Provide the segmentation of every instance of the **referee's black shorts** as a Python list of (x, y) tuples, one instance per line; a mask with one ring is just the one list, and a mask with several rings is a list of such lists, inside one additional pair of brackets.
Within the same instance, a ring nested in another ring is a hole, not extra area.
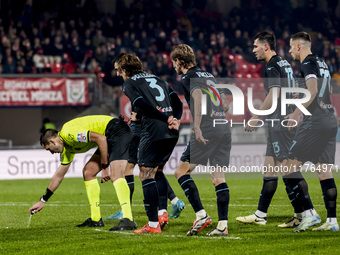
[[(129, 145), (130, 145), (132, 137), (132, 133), (130, 128), (126, 122), (118, 118), (113, 118), (108, 124), (105, 131), (105, 135), (107, 140), (108, 146), (108, 152), (109, 162), (116, 160), (127, 160), (128, 158)], [(94, 154), (100, 155), (99, 148)]]

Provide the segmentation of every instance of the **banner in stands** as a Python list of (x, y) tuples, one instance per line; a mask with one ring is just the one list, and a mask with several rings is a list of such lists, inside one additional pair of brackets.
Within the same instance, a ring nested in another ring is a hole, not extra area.
[[(33, 150), (0, 150), (0, 180), (23, 179), (38, 179), (51, 178), (60, 164), (59, 154), (51, 154), (45, 150), (41, 149), (37, 149)], [(265, 158), (265, 144), (255, 144), (253, 145), (246, 144), (242, 145), (233, 145), (232, 147), (230, 159), (230, 167), (228, 172), (232, 173), (236, 172), (245, 174), (244, 177), (248, 177), (247, 173), (257, 172), (261, 172)], [(86, 162), (88, 161), (95, 151), (95, 149), (93, 149), (88, 152), (76, 155), (65, 177), (82, 177), (82, 170)], [(169, 160), (165, 166), (164, 169), (165, 174), (173, 175), (184, 149), (184, 146), (176, 146)], [(333, 168), (335, 172), (340, 171), (340, 157), (336, 157)], [(305, 170), (311, 172), (315, 172), (315, 167), (307, 163), (304, 167)], [(195, 170), (194, 173), (207, 173), (206, 168), (201, 166)], [(138, 176), (138, 166), (136, 166), (134, 170), (134, 175)], [(337, 143), (337, 151), (340, 151), (340, 143)], [(100, 177), (100, 172), (97, 176)]]
[(88, 82), (87, 78), (2, 78), (0, 81), (0, 106), (52, 106), (89, 105), (89, 99)]

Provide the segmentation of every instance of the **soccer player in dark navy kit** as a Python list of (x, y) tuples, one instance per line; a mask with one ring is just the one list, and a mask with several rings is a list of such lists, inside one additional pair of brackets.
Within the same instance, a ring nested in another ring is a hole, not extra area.
[(161, 233), (158, 215), (159, 200), (159, 196), (167, 197), (167, 184), (163, 172), (156, 173), (159, 167), (162, 167), (169, 158), (177, 142), (179, 134), (178, 130), (182, 113), (182, 104), (177, 95), (166, 82), (154, 75), (143, 72), (143, 66), (138, 57), (130, 54), (125, 54), (118, 59), (115, 63), (117, 70), (117, 74), (122, 76), (125, 81), (123, 85), (123, 91), (129, 98), (133, 107), (138, 107), (142, 112), (142, 123), (141, 138), (138, 149), (138, 164), (140, 168), (140, 178), (142, 182), (145, 209), (150, 222), (143, 227), (144, 228), (135, 231), (135, 233)]
[[(321, 230), (334, 231), (339, 231), (339, 227), (336, 217), (336, 205), (337, 191), (332, 172), (332, 164), (334, 164), (336, 145), (337, 123), (334, 113), (334, 109), (331, 103), (330, 98), (331, 89), (330, 86), (330, 75), (328, 67), (324, 61), (311, 52), (311, 39), (309, 34), (305, 32), (299, 32), (291, 37), (289, 51), (294, 60), (300, 61), (301, 65), (301, 76), (303, 80), (299, 86), (308, 89), (311, 95), (310, 99), (303, 105), (312, 115), (304, 115), (302, 123), (298, 130), (291, 147), (287, 164), (290, 168), (291, 172), (286, 177), (288, 181), (287, 185), (293, 187), (297, 185), (301, 188), (300, 180), (302, 176), (298, 169), (308, 160), (314, 164), (317, 171), (321, 186), (326, 209), (327, 209), (327, 219), (325, 223), (319, 227), (312, 229), (317, 231)], [(317, 215), (309, 199), (308, 189), (301, 189), (305, 192), (300, 198), (305, 210), (305, 214), (300, 225), (293, 229), (296, 232), (305, 231), (310, 227), (321, 222), (321, 218)], [(293, 126), (295, 121), (298, 121), (301, 111), (298, 107), (294, 112), (285, 117), (292, 120), (287, 124)]]
[[(178, 166), (175, 172), (175, 176), (184, 191), (196, 214), (196, 219), (193, 225), (187, 234), (188, 236), (195, 235), (202, 229), (213, 222), (206, 212), (201, 202), (198, 190), (189, 173), (199, 164), (206, 165), (209, 159), (210, 166), (229, 167), (229, 160), (231, 145), (231, 135), (229, 126), (225, 124), (214, 127), (214, 119), (225, 120), (225, 111), (229, 107), (224, 95), (219, 95), (218, 91), (214, 88), (216, 82), (213, 75), (200, 69), (196, 64), (195, 55), (192, 48), (184, 43), (175, 47), (172, 51), (170, 56), (177, 74), (183, 74), (182, 81), (185, 93), (185, 97), (191, 111), (193, 118), (193, 127), (194, 133), (184, 152), (183, 153)], [(216, 228), (207, 235), (228, 235), (227, 223), (228, 217), (229, 189), (226, 183), (223, 171), (216, 171), (211, 174), (211, 179), (216, 191), (219, 221)], [(202, 94), (206, 95), (207, 100), (206, 109), (207, 115), (201, 115), (202, 99)], [(214, 98), (215, 102), (212, 99), (211, 94)]]
[[(266, 62), (264, 81), (264, 85), (266, 97), (259, 110), (269, 110), (276, 100), (277, 106), (274, 112), (264, 117), (268, 119), (274, 119), (277, 121), (268, 123), (268, 136), (264, 167), (268, 170), (264, 172), (263, 184), (257, 210), (254, 214), (243, 217), (237, 217), (236, 220), (240, 222), (245, 223), (264, 225), (267, 223), (267, 211), (273, 196), (277, 188), (278, 180), (278, 175), (277, 170), (281, 169), (286, 163), (288, 156), (289, 149), (291, 145), (293, 137), (293, 133), (288, 128), (281, 125), (281, 121), (285, 118), (281, 114), (281, 99), (280, 94), (281, 88), (287, 88), (296, 86), (293, 77), (293, 71), (290, 64), (275, 53), (276, 41), (274, 34), (268, 31), (264, 31), (257, 34), (254, 39), (253, 50), (257, 59)], [(295, 212), (295, 216), (289, 221), (278, 226), (281, 227), (290, 227), (297, 226), (301, 222), (303, 209), (300, 205), (296, 203), (295, 199), (291, 199)], [(253, 131), (260, 117), (257, 115), (253, 115), (249, 122), (252, 125), (247, 125), (245, 129), (249, 132)], [(293, 106), (289, 105), (286, 110), (287, 114), (293, 112)], [(295, 195), (290, 190), (288, 194)], [(270, 169), (273, 169), (277, 167), (275, 171)], [(282, 175), (285, 175), (282, 170)]]

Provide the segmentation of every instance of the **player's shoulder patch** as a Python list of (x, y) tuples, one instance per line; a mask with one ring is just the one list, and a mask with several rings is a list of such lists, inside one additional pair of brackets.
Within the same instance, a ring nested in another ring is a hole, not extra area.
[(87, 133), (78, 133), (77, 136), (77, 141), (80, 142), (85, 142), (86, 144), (87, 140)]

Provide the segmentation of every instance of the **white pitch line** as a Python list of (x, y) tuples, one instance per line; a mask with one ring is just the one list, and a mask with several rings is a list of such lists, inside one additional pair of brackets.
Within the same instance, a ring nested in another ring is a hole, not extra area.
[[(58, 202), (50, 202), (49, 201), (48, 206), (58, 207), (61, 206), (66, 207), (64, 206), (74, 207), (89, 206), (89, 204), (83, 204), (61, 203), (61, 201), (56, 201)], [(33, 203), (21, 202), (0, 202), (0, 206), (10, 207), (11, 206), (31, 206), (32, 204)], [(258, 204), (229, 204), (229, 207), (253, 207), (258, 206)], [(100, 204), (101, 207), (106, 207), (119, 206), (119, 204), (114, 203), (116, 204)], [(272, 207), (291, 207), (290, 203), (285, 205), (269, 205)], [(132, 204), (133, 207), (144, 207), (144, 204)], [(216, 204), (204, 204), (205, 207), (216, 207)], [(318, 205), (314, 205), (312, 206), (319, 207), (324, 207), (324, 204), (320, 204)], [(186, 203), (186, 207), (191, 207), (191, 205)], [(337, 207), (340, 207), (340, 204), (338, 204)], [(172, 205), (168, 205), (169, 207)]]
[[(95, 231), (102, 232), (117, 234), (120, 234), (132, 236), (142, 236), (134, 233), (121, 231), (113, 231), (98, 229), (94, 229)], [(207, 236), (192, 236), (187, 238), (191, 238), (208, 239), (224, 238), (228, 239), (232, 239), (239, 240), (243, 238), (239, 237), (234, 237), (230, 236), (222, 237), (217, 236), (213, 237)], [(174, 235), (160, 234), (158, 235), (146, 234), (147, 236), (158, 237), (178, 238), (182, 238), (186, 236), (184, 235)], [(143, 236), (145, 235), (144, 233)]]

